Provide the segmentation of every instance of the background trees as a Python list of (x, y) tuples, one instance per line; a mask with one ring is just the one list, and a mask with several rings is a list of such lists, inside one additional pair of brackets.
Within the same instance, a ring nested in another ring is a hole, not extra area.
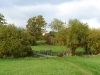
[(77, 19), (72, 19), (74, 20), (70, 19), (68, 22), (68, 24), (64, 23), (61, 21), (57, 19), (54, 19), (49, 25), (54, 33), (54, 37), (50, 40), (52, 40), (52, 43), (59, 45), (65, 45), (69, 48), (70, 48), (72, 55), (75, 55), (75, 50), (80, 47), (84, 48), (85, 52), (88, 53), (89, 51), (88, 44), (86, 40), (89, 30), (88, 24), (87, 23), (83, 23), (81, 22)]
[(52, 30), (53, 31), (58, 32), (64, 29), (65, 27), (64, 26), (64, 22), (62, 22), (62, 21), (55, 18), (49, 25)]
[(38, 15), (40, 16), (35, 17), (37, 16), (30, 18), (29, 19), (27, 22), (26, 28), (29, 34), (34, 37), (35, 40), (40, 40), (42, 37), (42, 33), (44, 26), (45, 28), (46, 23), (43, 17), (41, 16), (43, 15)]
[(65, 43), (65, 36), (63, 36), (65, 33), (65, 28), (66, 30), (65, 25), (65, 23), (60, 20), (56, 19), (54, 19), (49, 25), (52, 30), (53, 34), (53, 38), (51, 38), (53, 44), (62, 45), (66, 44)]
[[(45, 31), (46, 22), (45, 22), (43, 17), (41, 15), (30, 18), (29, 19), (26, 26), (26, 29), (16, 27), (14, 24), (7, 24), (3, 15), (1, 13), (0, 16), (0, 57), (6, 58), (7, 57), (20, 57), (29, 56), (33, 55), (33, 52), (31, 48), (31, 45), (35, 45), (37, 40), (39, 40), (43, 39), (43, 34)], [(49, 25), (52, 31), (49, 32), (44, 35), (44, 39), (45, 39), (47, 44), (52, 44), (56, 45), (65, 46), (71, 50), (72, 55), (76, 55), (75, 54), (76, 49), (80, 47), (83, 48), (84, 48), (85, 54), (99, 54), (100, 52), (100, 29), (91, 29), (89, 28), (87, 23), (83, 23), (81, 22), (77, 19), (70, 19), (68, 22), (68, 24), (65, 23), (60, 20), (56, 19), (54, 19)]]

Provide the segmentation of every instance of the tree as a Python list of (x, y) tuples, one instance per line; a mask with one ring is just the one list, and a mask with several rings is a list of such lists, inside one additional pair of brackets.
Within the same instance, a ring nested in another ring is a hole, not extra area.
[(5, 17), (0, 13), (0, 25), (4, 25), (8, 23), (5, 22)]
[(46, 42), (46, 44), (51, 44), (51, 40), (49, 34), (50, 33), (45, 33), (44, 38), (44, 39)]
[[(73, 56), (75, 54), (75, 50), (79, 47), (83, 47), (85, 42), (86, 33), (87, 33), (89, 29), (87, 24), (85, 22), (85, 24), (76, 19), (72, 20), (69, 20), (68, 23), (68, 32), (66, 40), (67, 47), (69, 47), (71, 49), (72, 53)], [(86, 45), (85, 44), (85, 46), (86, 46)]]
[(49, 25), (52, 30), (53, 31), (58, 32), (65, 28), (64, 23), (65, 22), (60, 21), (62, 20), (54, 19)]
[(52, 39), (52, 43), (59, 45), (64, 45), (65, 44), (64, 39), (65, 41), (65, 36), (62, 35), (65, 35), (66, 31), (65, 33), (66, 30), (65, 23), (60, 20), (56, 19), (54, 19), (49, 25), (52, 30), (54, 33), (53, 32), (54, 37)]
[(93, 54), (99, 54), (100, 52), (100, 29), (90, 29), (88, 33), (88, 35), (86, 39), (87, 43), (88, 50), (87, 51), (88, 54), (92, 53)]
[(61, 46), (66, 45), (66, 40), (67, 36), (66, 38), (67, 33), (67, 29), (64, 29), (58, 32), (54, 32), (54, 36), (51, 38), (51, 42), (56, 45), (63, 45)]
[(29, 44), (27, 33), (23, 30), (25, 29), (14, 27), (16, 26), (9, 24), (11, 25), (1, 25), (0, 28), (0, 57), (6, 58), (10, 57), (14, 58), (15, 57), (22, 57), (29, 56), (33, 55), (33, 52), (31, 48), (30, 43)]
[(43, 17), (40, 15), (39, 16), (35, 17), (37, 16), (30, 18), (29, 19), (27, 22), (27, 25), (26, 26), (27, 30), (31, 36), (34, 36), (35, 40), (37, 40), (41, 39), (42, 35), (42, 31), (46, 24), (46, 22), (45, 22)]

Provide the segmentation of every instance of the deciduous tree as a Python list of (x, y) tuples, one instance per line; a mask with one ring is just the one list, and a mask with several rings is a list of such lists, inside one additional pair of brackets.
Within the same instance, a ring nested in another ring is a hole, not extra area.
[(44, 19), (40, 14), (39, 16), (35, 17), (37, 16), (30, 18), (29, 19), (27, 22), (27, 25), (26, 26), (27, 30), (31, 36), (34, 36), (35, 40), (37, 40), (41, 39), (42, 33), (43, 28), (45, 27), (46, 23)]
[(79, 47), (83, 47), (84, 45), (85, 39), (84, 38), (86, 37), (86, 33), (87, 33), (89, 29), (87, 24), (85, 23), (83, 23), (76, 19), (72, 20), (69, 20), (68, 23), (68, 32), (66, 40), (67, 40), (66, 43), (67, 43), (67, 47), (69, 47), (71, 49), (72, 53), (73, 56), (75, 54), (75, 50)]
[(53, 31), (58, 32), (62, 30), (64, 28), (65, 28), (64, 24), (65, 23), (60, 20), (56, 19), (54, 19), (49, 25), (52, 30)]
[(60, 20), (56, 19), (54, 19), (49, 25), (52, 30), (54, 33), (53, 32), (54, 37), (52, 38), (52, 42), (55, 44), (60, 45), (64, 45), (65, 41), (63, 40), (67, 39), (63, 37), (66, 37), (62, 35), (65, 35), (66, 31), (65, 32), (66, 26), (65, 28), (65, 23)]

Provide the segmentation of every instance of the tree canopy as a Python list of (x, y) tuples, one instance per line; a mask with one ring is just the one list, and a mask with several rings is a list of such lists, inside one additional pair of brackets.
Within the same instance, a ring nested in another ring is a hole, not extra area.
[(20, 57), (30, 56), (34, 53), (33, 52), (31, 48), (31, 45), (29, 43), (28, 37), (26, 32), (24, 32), (24, 29), (15, 27), (14, 25), (10, 24), (8, 25), (1, 25), (0, 28), (0, 57), (2, 58), (6, 58), (11, 57), (9, 58)]
[(99, 54), (100, 52), (100, 29), (93, 29), (89, 28), (87, 23), (84, 23), (80, 21), (77, 19), (70, 19), (67, 24), (62, 21), (58, 19), (54, 19), (49, 25), (52, 31), (51, 31), (48, 33), (46, 33), (46, 28), (45, 28), (47, 24), (44, 19), (42, 15), (35, 16), (31, 18), (29, 18), (27, 22), (26, 29), (17, 27), (13, 24), (7, 24), (6, 20), (5, 22), (5, 18), (1, 13), (0, 15), (0, 56), (1, 58), (12, 57), (19, 57), (32, 56), (33, 54), (33, 52), (31, 46), (36, 45), (36, 41), (43, 39), (43, 33), (45, 32), (46, 34), (44, 36), (44, 40), (46, 40), (46, 43), (56, 45), (65, 46), (70, 49), (72, 55), (75, 55), (75, 51), (80, 47), (84, 49), (85, 54)]
[(76, 19), (72, 19), (74, 20), (69, 20), (68, 23), (68, 32), (66, 40), (67, 40), (66, 43), (67, 43), (67, 47), (71, 48), (72, 52), (72, 55), (74, 55), (75, 51), (78, 47), (82, 47), (84, 45), (85, 39), (84, 39), (86, 35), (86, 34), (88, 31), (89, 30), (88, 25), (83, 23)]
[(41, 39), (42, 35), (42, 31), (46, 24), (46, 23), (43, 17), (41, 16), (43, 15), (38, 15), (40, 16), (36, 16), (28, 19), (30, 20), (27, 21), (27, 23), (26, 27), (28, 32), (29, 32), (30, 35), (34, 36), (35, 40), (37, 40)]
[(54, 31), (58, 32), (65, 28), (64, 23), (63, 21), (62, 23), (62, 21), (55, 18), (49, 25), (52, 30), (53, 31)]

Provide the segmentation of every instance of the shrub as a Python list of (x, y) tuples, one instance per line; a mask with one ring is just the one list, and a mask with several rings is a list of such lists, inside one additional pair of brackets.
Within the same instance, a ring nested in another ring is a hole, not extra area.
[(31, 48), (30, 44), (28, 40), (27, 32), (25, 32), (25, 30), (21, 28), (18, 28), (13, 25), (9, 25), (5, 26), (1, 25), (0, 28), (0, 57), (4, 58), (13, 57), (11, 58), (17, 57), (21, 57), (30, 56), (34, 53), (33, 52)]

